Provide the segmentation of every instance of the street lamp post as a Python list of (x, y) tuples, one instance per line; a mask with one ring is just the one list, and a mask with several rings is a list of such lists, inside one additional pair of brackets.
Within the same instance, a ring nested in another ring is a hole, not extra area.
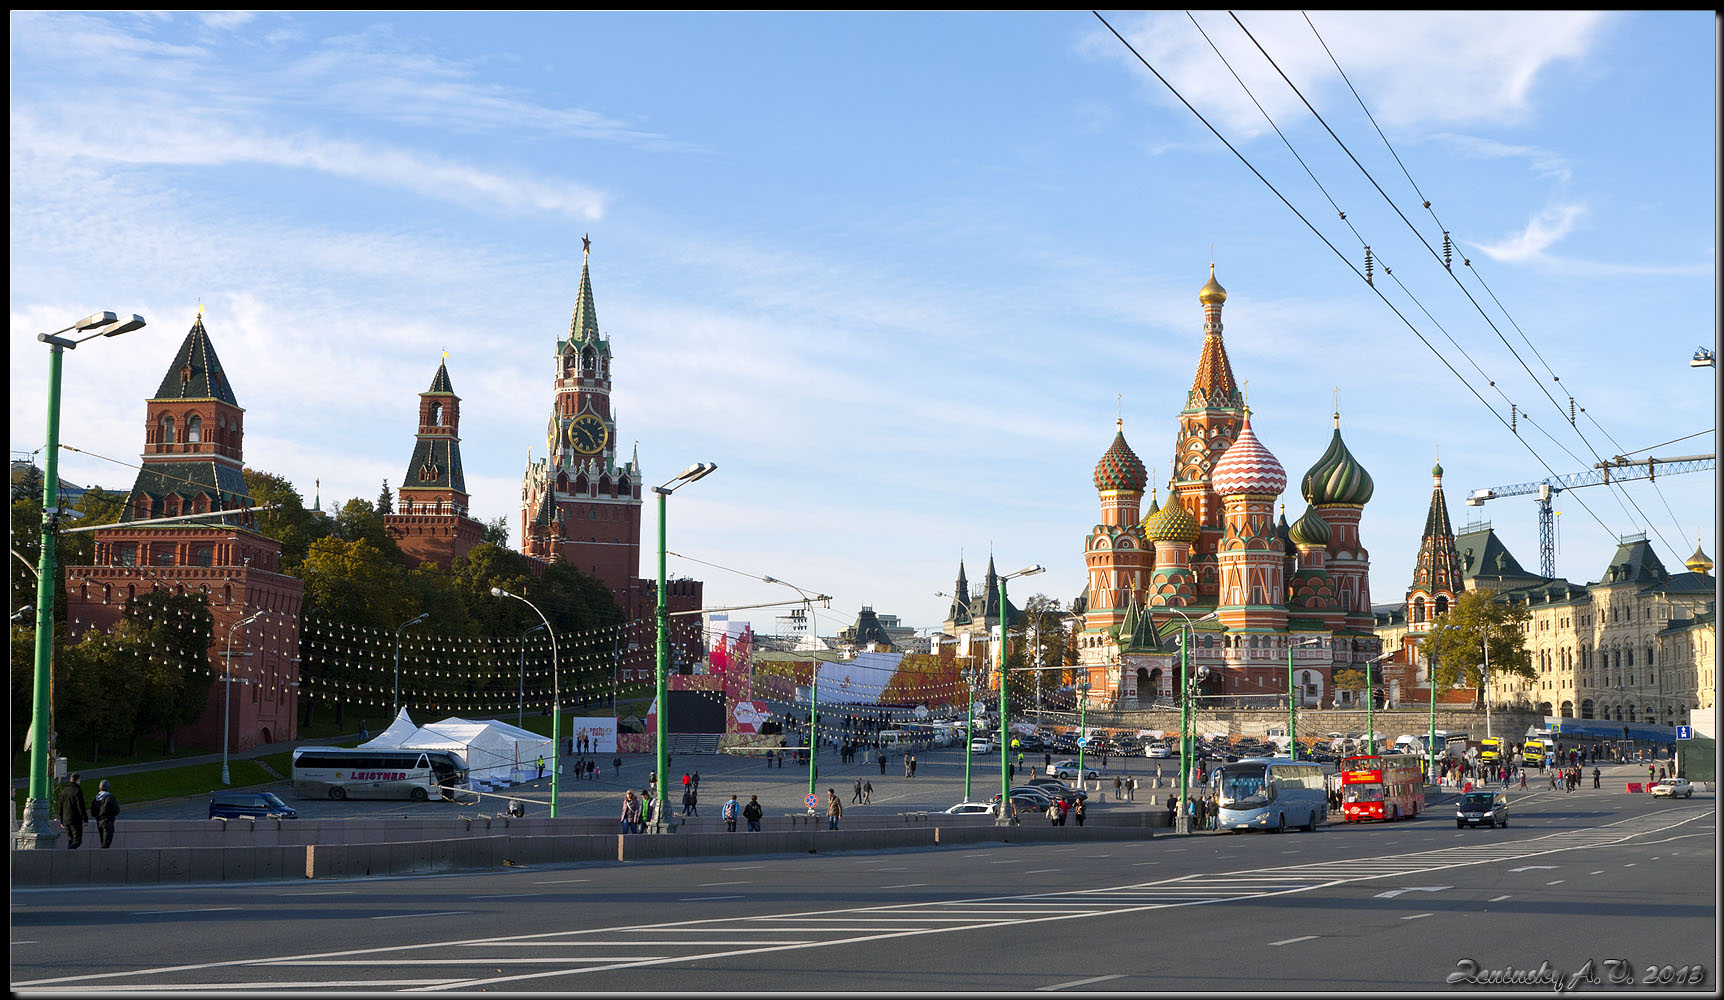
[(1178, 805), (1175, 822), (1177, 831), (1182, 834), (1190, 833), (1189, 816), (1187, 808), (1188, 786), (1192, 765), (1192, 749), (1187, 733), (1189, 721), (1190, 685), (1188, 681), (1187, 653), (1194, 623), (1216, 619), (1218, 613), (1212, 612), (1194, 620), (1176, 607), (1166, 609), (1179, 615), (1186, 622), (1181, 634), (1179, 692), (1181, 713), (1180, 720), (1180, 777)]
[(232, 681), (233, 637), (236, 630), (250, 623), (263, 615), (265, 611), (261, 610), (229, 627), (228, 632), (226, 667), (223, 680), (224, 685), (223, 752), (221, 779), (223, 785), (231, 785), (229, 769), (229, 723), (231, 715), (231, 687)]
[(559, 788), (559, 777), (561, 768), (560, 717), (560, 689), (557, 660), (557, 648), (554, 631), (550, 628), (548, 620), (536, 606), (525, 598), (494, 586), (490, 593), (496, 597), (506, 597), (520, 600), (541, 617), (544, 629), (551, 638), (553, 657), (553, 685), (552, 780), (550, 810), (550, 817), (555, 820), (558, 816)]
[(1434, 781), (1437, 773), (1437, 761), (1435, 745), (1435, 695), (1436, 681), (1434, 669), (1435, 665), (1427, 651), (1426, 655), (1427, 675), (1427, 683), (1429, 688), (1430, 700), (1429, 732), (1427, 742), (1428, 746), (1427, 781)]
[[(13, 843), (16, 849), (52, 849), (58, 836), (50, 824), (51, 810), (48, 770), (48, 746), (50, 723), (51, 664), (54, 634), (53, 611), (55, 577), (56, 537), (61, 512), (58, 495), (58, 453), (63, 352), (96, 337), (116, 336), (145, 326), (143, 317), (135, 315), (123, 322), (113, 311), (93, 314), (51, 334), (38, 334), (39, 341), (50, 345), (50, 363), (39, 567), (37, 573), (37, 600), (28, 799)], [(74, 330), (89, 335), (73, 340), (58, 336)]]
[(405, 628), (426, 620), (430, 617), (428, 612), (404, 623), (396, 630), (394, 664), (394, 714), (398, 717), (400, 712), (399, 687), (399, 655), (401, 635)]
[(1491, 717), (1491, 704), (1489, 692), (1489, 649), (1490, 627), (1487, 622), (1484, 635), (1483, 650), (1484, 659), (1481, 668), (1481, 685), (1485, 707), (1485, 715), (1487, 727), (1486, 738), (1492, 738)]
[[(809, 762), (808, 790), (810, 795), (817, 795), (818, 719), (818, 684), (819, 662), (815, 661), (812, 672), (810, 689), (811, 697), (809, 728), (808, 732)], [(769, 575), (764, 575), (761, 579), (766, 582), (785, 586), (798, 592), (802, 599), (805, 616), (812, 621), (812, 600), (830, 602), (830, 596), (822, 594), (813, 598), (800, 587)], [(809, 811), (813, 814), (814, 808), (810, 807)]]
[(964, 802), (971, 801), (971, 757), (974, 739), (975, 688), (979, 673), (971, 666), (965, 668), (962, 673), (968, 696), (965, 748), (965, 769)]
[(1376, 754), (1374, 723), (1374, 683), (1372, 677), (1372, 667), (1378, 662), (1395, 654), (1389, 652), (1367, 660), (1366, 665), (1367, 684), (1366, 689), (1367, 725), (1367, 754), (1372, 755)]
[(667, 703), (668, 621), (666, 565), (666, 498), (679, 487), (698, 480), (716, 470), (716, 464), (701, 462), (690, 466), (664, 485), (652, 488), (657, 497), (658, 531), (658, 579), (656, 617), (655, 705), (656, 709), (655, 742), (657, 799), (651, 827), (654, 833), (663, 833), (675, 828), (667, 824), (668, 707)]
[(1044, 567), (1038, 564), (998, 578), (1000, 623), (998, 649), (996, 658), (999, 688), (1001, 762), (1000, 777), (1002, 790), (1000, 808), (996, 821), (996, 826), (1009, 826), (1011, 822), (1011, 808), (1009, 758), (1010, 754), (1008, 696), (1008, 683), (1006, 665), (1006, 648), (1007, 614), (1006, 585), (1008, 580), (1044, 572)]
[(519, 686), (518, 693), (518, 728), (524, 727), (524, 684), (525, 646), (527, 637), (534, 632), (545, 630), (545, 624), (532, 627), (523, 632), (523, 644), (521, 650)]
[(1296, 739), (1296, 725), (1295, 702), (1297, 686), (1295, 682), (1293, 654), (1294, 649), (1308, 646), (1319, 645), (1324, 641), (1320, 639), (1311, 639), (1302, 642), (1290, 644), (1288, 648), (1288, 690), (1290, 757), (1294, 761), (1298, 761), (1298, 751)]
[(1083, 788), (1085, 783), (1084, 759), (1087, 740), (1087, 723), (1086, 716), (1087, 702), (1090, 689), (1090, 682), (1086, 671), (1076, 685), (1080, 718), (1080, 731), (1077, 775), (1079, 788)]

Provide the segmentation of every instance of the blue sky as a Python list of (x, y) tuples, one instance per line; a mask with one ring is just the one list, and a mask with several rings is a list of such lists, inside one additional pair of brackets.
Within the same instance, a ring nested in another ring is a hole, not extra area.
[[(527, 450), (543, 451), (555, 339), (567, 329), (588, 232), (597, 314), (615, 349), (617, 429), (655, 483), (702, 459), (720, 470), (671, 499), (670, 549), (835, 596), (817, 624), (830, 635), (865, 603), (920, 627), (940, 622), (961, 553), (975, 581), (993, 550), (1003, 571), (1039, 562), (1049, 573), (1013, 585), (1014, 601), (1040, 590), (1068, 601), (1084, 587), (1083, 538), (1100, 513), (1091, 473), (1123, 415), (1127, 440), (1163, 482), (1202, 336), (1198, 296), (1213, 249), (1234, 373), (1249, 382), (1254, 428), (1295, 480), (1327, 447), (1337, 386), (1346, 441), (1377, 483), (1362, 528), (1377, 603), (1400, 600), (1410, 580), (1439, 446), (1455, 523), (1467, 491), (1550, 475), (1492, 414), (1519, 408), (1522, 437), (1559, 474), (1713, 427), (1715, 372), (1687, 366), (1695, 346), (1715, 343), (1716, 62), (1709, 14), (1315, 14), (1315, 25), (1474, 269), (1461, 282), (1561, 404), (1576, 396), (1590, 450), (1395, 211), (1438, 246), (1442, 235), (1299, 15), (1250, 14), (1241, 19), (1394, 201), (1392, 209), (1224, 12), (1195, 16), (1379, 258), (1377, 285), (1487, 401), (1482, 402), (1091, 15), (11, 15), (11, 449), (41, 447), (47, 366), (34, 336), (99, 308), (146, 315), (148, 329), (67, 356), (63, 441), (129, 463), (141, 451), (144, 407), (199, 305), (247, 417), (246, 460), (334, 503), (400, 483), (412, 448), (417, 402), (444, 350), (462, 406), (462, 452), (475, 515), (517, 521)], [(1363, 250), (1185, 14), (1109, 15), (1109, 20), (1359, 268)], [(1714, 476), (1701, 474), (1562, 497), (1560, 574), (1597, 580), (1620, 534), (1645, 530), (1672, 569), (1701, 542), (1716, 557)], [(711, 606), (779, 600), (784, 589), (675, 557), (670, 571), (705, 579)], [(1538, 565), (1534, 505), (1516, 498), (1482, 508), (1525, 565)], [(132, 470), (67, 452), (65, 477), (124, 489)], [(1711, 453), (1712, 433), (1649, 453)]]

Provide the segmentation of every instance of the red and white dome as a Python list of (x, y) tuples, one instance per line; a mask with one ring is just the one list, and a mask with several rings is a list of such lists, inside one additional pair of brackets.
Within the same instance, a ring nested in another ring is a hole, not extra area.
[(1238, 437), (1216, 464), (1211, 474), (1211, 487), (1222, 496), (1247, 494), (1258, 495), (1280, 495), (1287, 485), (1287, 475), (1275, 456), (1258, 440), (1251, 427), (1248, 411), (1243, 426)]

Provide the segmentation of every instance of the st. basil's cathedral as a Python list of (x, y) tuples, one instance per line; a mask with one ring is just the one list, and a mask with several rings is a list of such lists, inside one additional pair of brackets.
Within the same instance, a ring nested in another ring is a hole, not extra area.
[(1286, 704), (1290, 653), (1300, 707), (1333, 706), (1335, 669), (1362, 668), (1379, 654), (1369, 593), (1369, 556), (1360, 539), (1361, 513), (1373, 495), (1373, 482), (1342, 441), (1338, 411), (1329, 447), (1299, 481), (1308, 508), (1290, 525), (1274, 506), (1290, 482), (1283, 466), (1259, 438), (1226, 352), (1220, 316), (1228, 294), (1214, 277), (1213, 267), (1198, 296), (1204, 312), (1204, 343), (1179, 424), (1165, 506), (1152, 487), (1148, 512), (1140, 510), (1149, 476), (1120, 427), (1093, 474), (1103, 516), (1084, 541), (1088, 585), (1078, 604), (1084, 621), (1078, 640), (1080, 665), (1086, 669), (1091, 707), (1142, 708), (1176, 703), (1181, 638), (1189, 629), (1188, 676), (1200, 679), (1199, 694), (1262, 704)]

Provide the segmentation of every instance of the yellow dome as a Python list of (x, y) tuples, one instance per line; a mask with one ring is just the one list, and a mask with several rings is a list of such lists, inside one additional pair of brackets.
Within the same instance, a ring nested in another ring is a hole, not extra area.
[(1224, 304), (1226, 300), (1226, 291), (1217, 281), (1214, 275), (1214, 265), (1211, 263), (1211, 273), (1207, 282), (1200, 291), (1199, 299), (1202, 304)]
[(1686, 565), (1691, 572), (1702, 574), (1709, 574), (1715, 564), (1703, 551), (1697, 541), (1697, 547), (1695, 553), (1687, 560)]

